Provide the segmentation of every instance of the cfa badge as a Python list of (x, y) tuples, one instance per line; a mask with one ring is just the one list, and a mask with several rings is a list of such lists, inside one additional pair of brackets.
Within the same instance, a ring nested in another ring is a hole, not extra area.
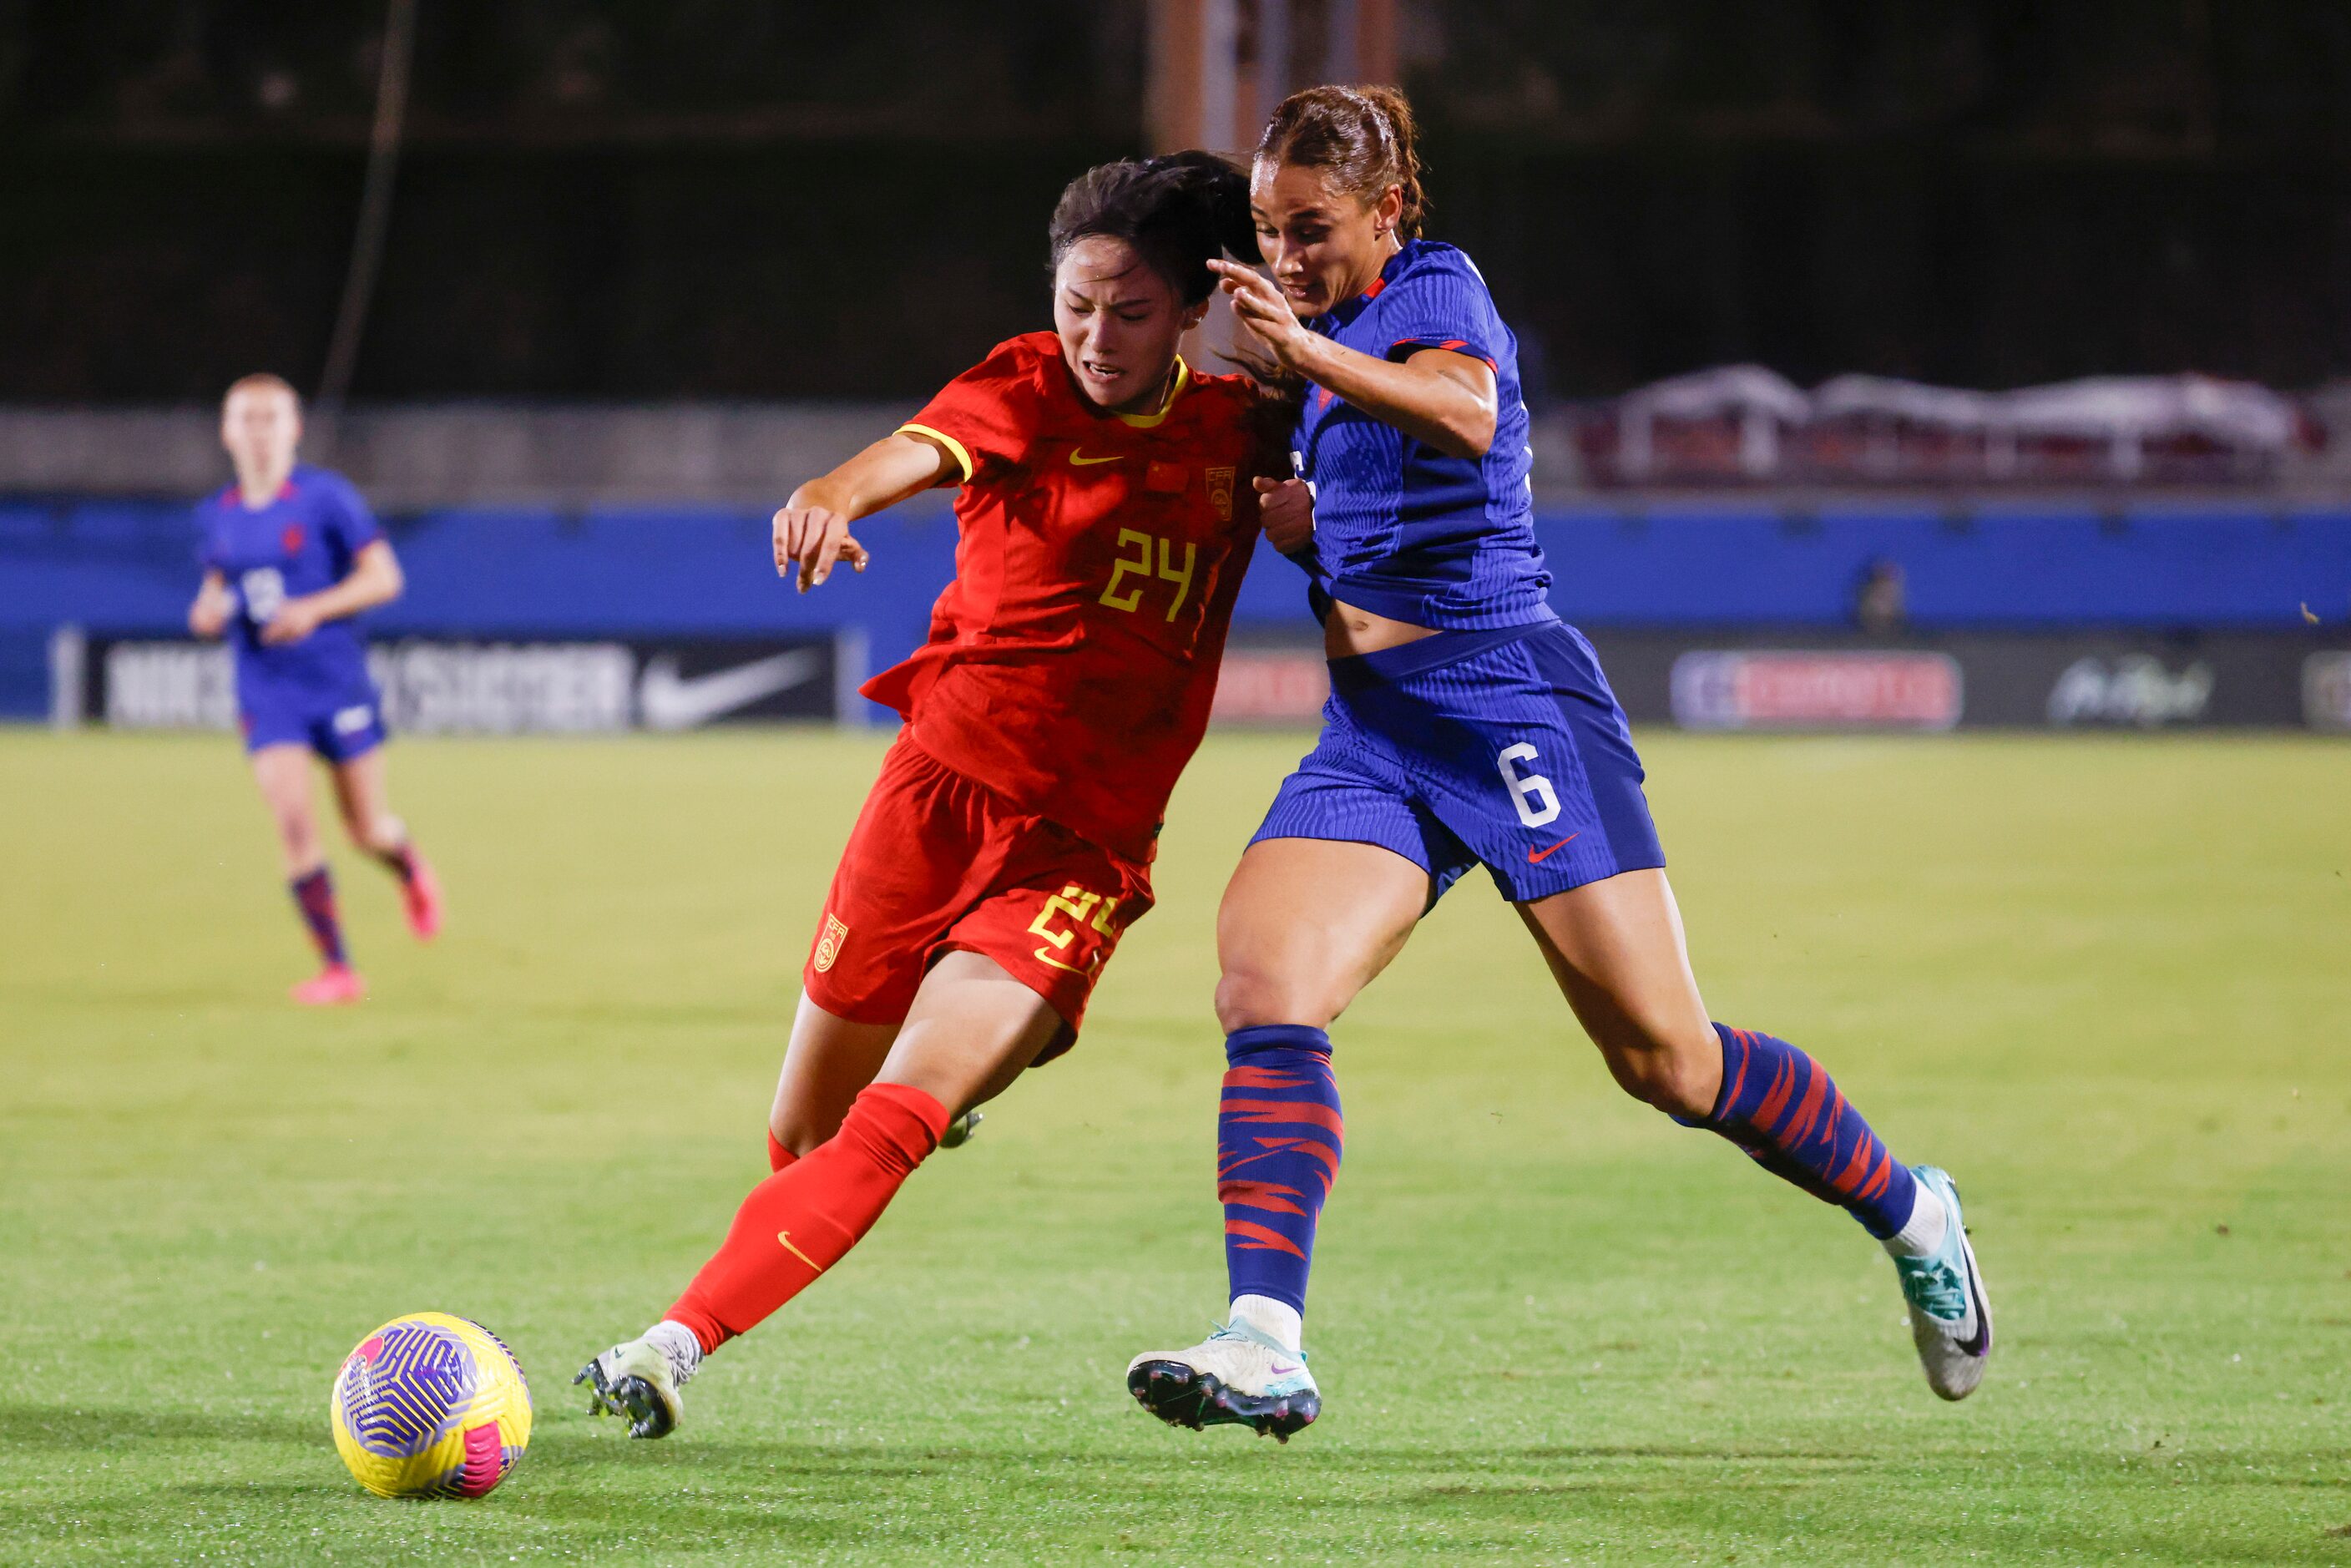
[(1229, 522), (1232, 518), (1233, 494), (1237, 469), (1231, 465), (1206, 468), (1206, 484), (1208, 499), (1221, 521)]
[(823, 930), (813, 957), (812, 967), (816, 973), (826, 973), (832, 967), (849, 934), (849, 927), (828, 911), (825, 916)]

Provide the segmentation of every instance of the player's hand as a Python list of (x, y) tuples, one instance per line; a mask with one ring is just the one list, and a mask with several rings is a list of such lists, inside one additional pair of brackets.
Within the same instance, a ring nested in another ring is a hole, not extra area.
[(1220, 258), (1208, 261), (1209, 268), (1217, 275), (1221, 290), (1228, 297), (1237, 321), (1263, 344), (1267, 352), (1288, 371), (1303, 372), (1302, 354), (1311, 337), (1278, 286), (1259, 271), (1239, 263)]
[(259, 632), (261, 643), (269, 645), (283, 645), (299, 642), (311, 634), (320, 623), (323, 618), (313, 601), (308, 596), (290, 599), (285, 601)]
[(218, 638), (224, 632), (234, 608), (232, 598), (224, 591), (208, 583), (199, 593), (189, 610), (188, 623), (192, 634), (201, 639)]
[(870, 553), (849, 533), (850, 520), (845, 515), (823, 506), (787, 506), (774, 514), (772, 528), (775, 563), (779, 576), (796, 576), (796, 591), (804, 592), (826, 580), (836, 563), (845, 559), (859, 572), (865, 570)]
[(1267, 541), (1284, 556), (1297, 555), (1311, 546), (1314, 530), (1313, 497), (1309, 486), (1303, 479), (1259, 476), (1251, 481), (1259, 499), (1260, 522)]

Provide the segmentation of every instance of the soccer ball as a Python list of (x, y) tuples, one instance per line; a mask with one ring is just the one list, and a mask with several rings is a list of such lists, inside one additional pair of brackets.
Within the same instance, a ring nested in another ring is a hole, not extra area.
[(331, 1394), (330, 1416), (336, 1447), (354, 1478), (370, 1491), (383, 1497), (479, 1497), (492, 1490), (520, 1460), (529, 1439), (533, 1410), (525, 1375), (508, 1347), (480, 1324), (448, 1314), (427, 1312), (396, 1318), (368, 1335), (344, 1361)]

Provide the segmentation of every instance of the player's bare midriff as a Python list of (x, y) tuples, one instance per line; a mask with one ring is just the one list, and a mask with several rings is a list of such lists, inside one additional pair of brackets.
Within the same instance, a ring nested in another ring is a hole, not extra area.
[(1323, 622), (1326, 658), (1332, 659), (1353, 656), (1399, 646), (1436, 634), (1435, 629), (1380, 615), (1335, 600)]

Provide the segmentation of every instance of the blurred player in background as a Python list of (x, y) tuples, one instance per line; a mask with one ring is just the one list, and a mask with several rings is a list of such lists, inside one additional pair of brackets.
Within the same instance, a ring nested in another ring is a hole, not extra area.
[(228, 637), (234, 654), (240, 725), (256, 780), (277, 827), (292, 896), (322, 960), (321, 972), (291, 989), (296, 1002), (326, 1006), (360, 1000), (365, 985), (350, 964), (312, 798), (309, 761), (313, 754), (329, 766), (345, 825), (354, 843), (381, 862), (401, 883), (410, 927), (420, 940), (432, 938), (442, 922), (436, 879), (389, 804), (382, 744), (386, 737), (379, 696), (366, 668), (364, 643), (350, 617), (395, 599), (402, 591), (402, 569), (362, 498), (343, 476), (296, 462), (302, 427), (299, 400), (289, 383), (273, 375), (252, 375), (235, 382), (224, 402), (222, 436), (237, 480), (198, 509), (204, 576), (187, 622), (197, 637)]
[(852, 832), (825, 904), (769, 1122), (771, 1176), (747, 1197), (724, 1244), (658, 1324), (586, 1365), (594, 1408), (626, 1416), (633, 1437), (662, 1437), (680, 1420), (679, 1390), (708, 1353), (766, 1318), (847, 1254), (956, 1119), (1074, 1043), (1090, 994), (1123, 932), (1153, 905), (1149, 868), (1168, 794), (1203, 734), (1234, 602), (1260, 525), (1255, 482), (1277, 472), (1288, 409), (1267, 403), (1247, 377), (1197, 375), (1177, 351), (1214, 293), (1209, 261), (1253, 244), (1244, 176), (1207, 153), (1098, 166), (1064, 191), (1050, 225), (1054, 328), (1003, 342), (896, 432), (797, 492), (774, 518), (775, 563), (805, 591), (866, 553), (848, 530), (858, 520), (936, 486), (958, 486), (956, 574), (936, 601), (928, 643), (863, 689), (906, 717)]
[(1260, 249), (1274, 276), (1217, 263), (1242, 328), (1309, 391), (1292, 444), (1295, 471), (1314, 490), (1312, 540), (1301, 551), (1324, 631), (1333, 689), (1319, 744), (1283, 785), (1230, 883), (1219, 915), (1217, 1013), (1228, 1036), (1218, 1149), (1230, 1299), (1228, 1324), (1198, 1346), (1136, 1357), (1128, 1386), (1149, 1409), (1175, 1425), (1243, 1424), (1286, 1439), (1320, 1412), (1320, 1395), (1301, 1352), (1302, 1313), (1317, 1219), (1341, 1160), (1343, 1125), (1326, 1027), (1389, 962), (1451, 882), (1481, 862), (1519, 912), (1576, 1016), (1624, 1089), (1677, 1119), (1729, 1138), (1771, 1172), (1851, 1212), (1894, 1258), (1929, 1385), (1947, 1399), (1973, 1390), (1991, 1348), (1991, 1321), (1949, 1176), (1896, 1161), (1822, 1068), (1787, 1041), (1710, 1022), (1690, 967), (1627, 724), (1584, 638), (1556, 618), (1532, 526), (1527, 418), (1518, 385), (1515, 340), (1463, 252), (1418, 237), (1423, 200), (1409, 105), (1394, 89), (1319, 87), (1280, 104), (1257, 149), (1251, 185)]

